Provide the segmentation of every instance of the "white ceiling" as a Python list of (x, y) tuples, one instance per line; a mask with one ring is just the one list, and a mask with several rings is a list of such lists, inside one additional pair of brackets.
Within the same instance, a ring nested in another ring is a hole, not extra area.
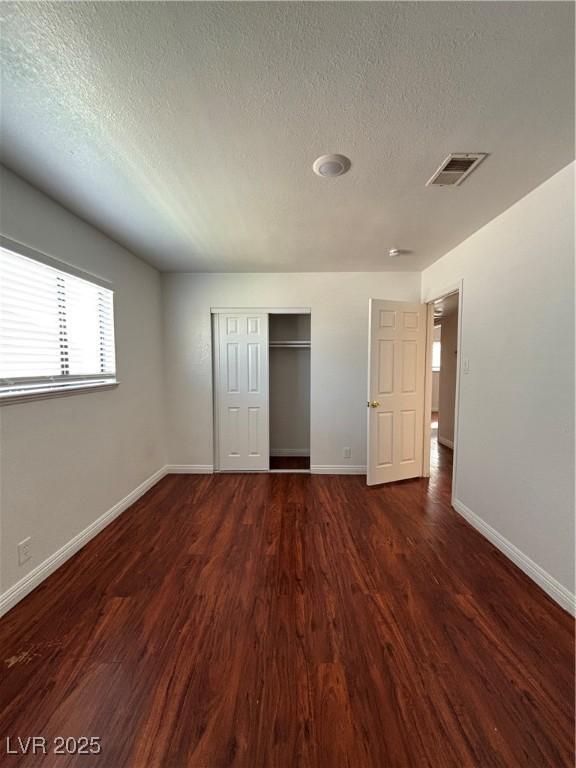
[[(421, 270), (574, 159), (574, 6), (570, 3), (531, 2), (237, 3), (2, 3), (2, 157), (5, 164), (122, 244), (163, 270), (214, 271)], [(491, 155), (458, 189), (426, 188), (425, 183), (449, 151), (484, 151)], [(320, 179), (311, 172), (312, 161), (324, 152), (342, 152), (352, 159), (352, 170), (340, 179)], [(394, 260), (386, 255), (391, 246), (412, 252)]]

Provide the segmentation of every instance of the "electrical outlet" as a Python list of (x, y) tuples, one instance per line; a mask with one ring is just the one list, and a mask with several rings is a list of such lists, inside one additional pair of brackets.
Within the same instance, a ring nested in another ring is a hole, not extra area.
[(27, 537), (17, 545), (18, 551), (18, 564), (22, 565), (32, 558), (31, 547), (31, 537)]
[(351, 458), (351, 448), (349, 447), (344, 447), (343, 450), (343, 458), (347, 459)]

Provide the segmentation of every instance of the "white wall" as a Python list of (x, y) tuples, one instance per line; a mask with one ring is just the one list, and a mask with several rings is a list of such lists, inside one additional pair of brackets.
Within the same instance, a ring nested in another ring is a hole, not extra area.
[[(551, 591), (574, 590), (574, 165), (568, 166), (422, 273), (422, 300), (433, 298), (463, 277), (461, 358), (470, 360), (470, 374), (461, 375), (456, 498), (462, 512), (472, 511), (477, 525), (485, 524), (518, 549), (511, 553), (521, 561), (518, 550), (553, 578), (548, 585)], [(544, 582), (547, 577), (536, 568), (532, 574)], [(522, 561), (527, 571), (533, 566)]]
[[(115, 294), (117, 366), (120, 385), (115, 389), (2, 406), (0, 410), (1, 438), (1, 588), (5, 592), (164, 465), (162, 380), (161, 375), (161, 297), (159, 273), (4, 168), (0, 176), (1, 210), (0, 229), (5, 236), (112, 282)], [(33, 558), (23, 566), (17, 566), (17, 543), (31, 535)]]
[[(210, 307), (310, 307), (311, 314), (311, 465), (347, 466), (363, 468), (366, 462), (366, 381), (368, 302), (370, 297), (417, 301), (420, 293), (420, 275), (416, 273), (309, 273), (261, 274), (166, 274), (162, 276), (164, 308), (168, 462), (179, 465), (209, 465), (213, 463), (212, 390), (210, 316)], [(343, 449), (346, 445), (353, 451), (350, 459), (343, 459)]]
[(454, 313), (443, 317), (441, 325), (441, 365), (439, 385), (439, 391), (438, 440), (451, 448), (454, 440), (455, 405), (457, 362), (457, 347), (458, 313)]

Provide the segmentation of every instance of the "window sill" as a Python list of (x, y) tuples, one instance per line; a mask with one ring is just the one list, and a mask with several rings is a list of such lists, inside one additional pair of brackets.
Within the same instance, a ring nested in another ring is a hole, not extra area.
[(69, 396), (97, 391), (108, 390), (116, 388), (121, 383), (117, 380), (95, 383), (79, 383), (75, 385), (59, 386), (48, 388), (18, 392), (8, 392), (0, 393), (0, 406), (29, 402), (65, 396)]

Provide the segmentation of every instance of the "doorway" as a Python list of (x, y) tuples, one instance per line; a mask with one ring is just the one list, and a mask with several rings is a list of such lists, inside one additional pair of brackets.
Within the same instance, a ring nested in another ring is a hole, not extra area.
[(311, 350), (310, 331), (310, 314), (270, 314), (269, 319), (269, 410), (270, 432), (270, 471), (310, 471), (310, 354)]
[(460, 291), (455, 290), (436, 299), (429, 303), (429, 315), (433, 323), (431, 359), (431, 404), (429, 417), (430, 427), (430, 475), (432, 482), (437, 481), (440, 473), (453, 488), (454, 453), (456, 440), (457, 404), (458, 395)]

